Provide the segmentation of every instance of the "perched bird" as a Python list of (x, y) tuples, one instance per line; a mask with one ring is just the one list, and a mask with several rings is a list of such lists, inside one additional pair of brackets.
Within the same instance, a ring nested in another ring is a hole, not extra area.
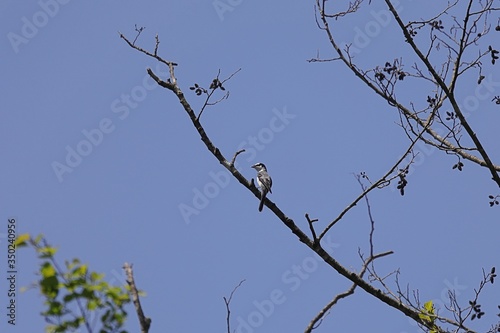
[(264, 203), (265, 198), (268, 192), (272, 193), (271, 189), (272, 185), (272, 180), (268, 173), (267, 172), (266, 166), (262, 163), (257, 163), (252, 166), (257, 172), (257, 182), (261, 190), (261, 199), (259, 207), (259, 211), (262, 211)]

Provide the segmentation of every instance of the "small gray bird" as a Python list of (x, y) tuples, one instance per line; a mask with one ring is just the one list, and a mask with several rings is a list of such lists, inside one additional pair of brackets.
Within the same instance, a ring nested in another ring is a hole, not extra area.
[(262, 163), (257, 163), (252, 166), (257, 172), (257, 182), (261, 190), (261, 199), (259, 207), (259, 212), (262, 211), (264, 203), (265, 198), (268, 192), (272, 193), (271, 189), (272, 185), (272, 180), (268, 173), (267, 172), (266, 166)]

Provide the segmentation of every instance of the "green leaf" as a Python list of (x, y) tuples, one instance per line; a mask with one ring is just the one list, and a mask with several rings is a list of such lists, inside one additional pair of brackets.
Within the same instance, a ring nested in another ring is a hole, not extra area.
[(54, 333), (58, 332), (65, 333), (78, 331), (81, 326), (85, 324), (85, 319), (80, 313), (74, 312), (75, 301), (80, 301), (87, 318), (101, 318), (101, 327), (94, 332), (123, 332), (122, 327), (126, 320), (127, 312), (122, 308), (131, 301), (126, 286), (114, 286), (104, 281), (104, 275), (96, 272), (91, 272), (87, 264), (82, 264), (78, 258), (66, 261), (64, 267), (58, 266), (54, 257), (57, 251), (57, 247), (49, 246), (41, 235), (35, 240), (31, 240), (27, 234), (19, 238), (20, 243), (24, 242), (33, 247), (41, 260), (39, 271), (41, 277), (37, 284), (39, 289), (44, 297), (44, 303), (45, 311), (41, 313), (49, 324), (46, 328), (46, 332)]
[(94, 292), (85, 286), (81, 293), (81, 296), (85, 298), (90, 300), (95, 299), (97, 298)]
[(59, 292), (59, 282), (56, 276), (51, 276), (49, 277), (44, 278), (38, 283), (40, 284), (41, 292), (50, 299), (52, 299), (56, 298)]
[(436, 314), (434, 312), (434, 308), (432, 300), (430, 301), (429, 301), (425, 303), (424, 304), (424, 308), (428, 314), (432, 315)]
[(69, 270), (74, 269), (72, 268), (80, 264), (80, 260), (76, 258), (74, 258), (71, 262), (69, 261), (65, 261), (65, 265), (68, 269)]
[[(425, 303), (421, 313), (419, 315), (420, 318), (424, 321), (428, 323), (432, 324), (432, 327), (436, 327), (434, 323), (435, 323), (436, 317), (435, 313), (435, 309), (432, 301), (429, 301)], [(432, 329), (428, 332), (431, 333), (437, 333), (437, 331), (433, 329)]]
[(57, 251), (57, 248), (47, 246), (45, 247), (37, 248), (37, 252), (39, 252), (39, 258), (44, 259), (49, 258), (53, 258), (53, 257)]
[(30, 238), (30, 235), (26, 233), (27, 234), (22, 234), (18, 236), (15, 242), (15, 246), (18, 247), (22, 247), (27, 246), (27, 242)]
[(90, 280), (93, 281), (97, 282), (98, 281), (102, 280), (104, 278), (104, 274), (99, 274), (95, 272), (91, 272), (90, 276)]
[(81, 277), (85, 277), (87, 273), (88, 268), (85, 264), (75, 267), (71, 273), (72, 277), (80, 278)]
[(42, 239), (43, 239), (43, 235), (41, 234), (40, 234), (33, 240), (32, 241), (34, 245), (34, 246), (38, 246)]
[(78, 294), (74, 293), (70, 293), (72, 294), (68, 294), (63, 297), (64, 304), (65, 303), (70, 303), (73, 299), (78, 298)]
[(47, 261), (43, 263), (40, 270), (41, 275), (45, 278), (50, 277), (57, 275), (55, 268), (54, 268), (50, 262)]
[(64, 314), (64, 308), (63, 304), (57, 301), (54, 301), (49, 304), (49, 309), (44, 313), (47, 315), (56, 316), (60, 316)]

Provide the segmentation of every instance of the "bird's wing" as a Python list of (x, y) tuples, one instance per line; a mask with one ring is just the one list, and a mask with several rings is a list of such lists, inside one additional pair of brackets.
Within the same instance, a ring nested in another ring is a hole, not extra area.
[(272, 193), (271, 188), (272, 184), (272, 180), (268, 174), (260, 173), (258, 175), (258, 180), (260, 181), (262, 188), (263, 186), (262, 190), (264, 190), (267, 192), (268, 192)]

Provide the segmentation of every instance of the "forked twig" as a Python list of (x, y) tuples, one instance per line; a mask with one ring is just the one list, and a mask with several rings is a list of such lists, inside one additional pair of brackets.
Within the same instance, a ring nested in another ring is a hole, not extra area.
[(246, 281), (245, 279), (244, 279), (239, 282), (239, 283), (233, 290), (231, 293), (229, 298), (223, 297), (225, 303), (227, 314), (226, 318), (227, 330), (228, 333), (231, 333), (230, 324), (230, 312), (231, 314), (230, 308), (230, 304), (233, 296), (236, 291), (242, 284), (242, 283)]

